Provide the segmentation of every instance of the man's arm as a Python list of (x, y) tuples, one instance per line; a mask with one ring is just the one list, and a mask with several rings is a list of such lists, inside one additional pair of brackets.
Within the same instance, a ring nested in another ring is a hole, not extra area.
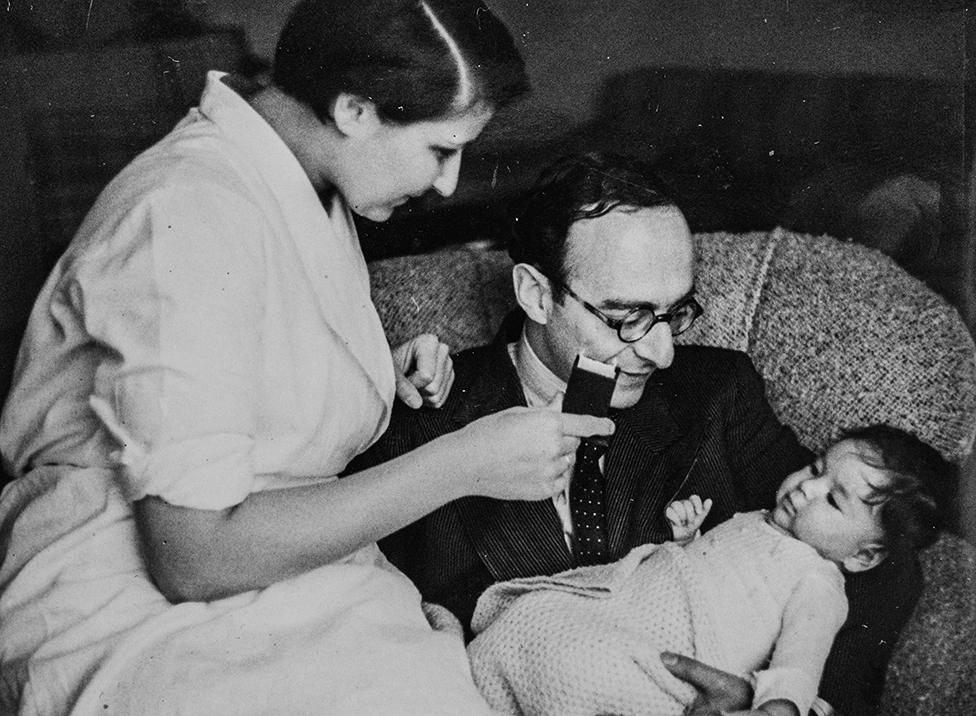
[(725, 428), (732, 461), (732, 468), (738, 480), (738, 487), (745, 502), (740, 508), (746, 510), (768, 508), (772, 506), (776, 490), (785, 476), (809, 463), (813, 456), (810, 450), (801, 445), (792, 429), (781, 423), (767, 400), (765, 385), (749, 357), (741, 353), (736, 356), (734, 375), (734, 393)]
[(835, 714), (868, 715), (876, 713), (882, 693), (888, 663), (902, 630), (910, 617), (921, 594), (924, 584), (921, 569), (915, 555), (910, 550), (891, 552), (883, 563), (868, 571), (847, 576), (845, 586), (849, 604), (849, 616), (836, 638), (827, 660), (819, 693), (835, 710)]

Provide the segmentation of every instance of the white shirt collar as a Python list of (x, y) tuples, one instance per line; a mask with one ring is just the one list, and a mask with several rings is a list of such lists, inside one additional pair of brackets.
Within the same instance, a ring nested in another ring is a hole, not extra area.
[(518, 341), (508, 345), (510, 356), (526, 397), (527, 404), (531, 407), (535, 407), (549, 405), (557, 395), (565, 393), (566, 383), (555, 375), (541, 360), (528, 342), (524, 328)]

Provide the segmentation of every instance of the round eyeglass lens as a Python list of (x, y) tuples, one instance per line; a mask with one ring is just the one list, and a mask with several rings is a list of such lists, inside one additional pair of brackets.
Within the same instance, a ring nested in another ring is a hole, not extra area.
[(619, 337), (626, 342), (635, 342), (644, 337), (657, 322), (666, 320), (673, 336), (677, 336), (690, 328), (702, 311), (695, 299), (688, 299), (668, 312), (656, 315), (651, 309), (636, 309), (627, 314), (622, 321), (619, 330)]
[(669, 323), (673, 335), (678, 335), (689, 329), (694, 322), (701, 313), (701, 309), (694, 299), (690, 299), (674, 308)]

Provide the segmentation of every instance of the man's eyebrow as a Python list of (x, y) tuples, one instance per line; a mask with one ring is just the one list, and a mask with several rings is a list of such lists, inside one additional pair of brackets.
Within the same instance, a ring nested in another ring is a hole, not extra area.
[[(664, 310), (657, 302), (634, 302), (616, 298), (608, 298), (600, 303), (599, 308), (609, 310), (622, 310), (649, 309), (655, 312), (659, 312)], [(694, 296), (697, 290), (694, 285), (689, 291), (664, 308), (671, 308)]]

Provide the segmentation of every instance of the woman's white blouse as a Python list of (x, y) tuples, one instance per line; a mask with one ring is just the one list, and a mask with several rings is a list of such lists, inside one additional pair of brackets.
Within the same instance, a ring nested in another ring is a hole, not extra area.
[(45, 286), (32, 315), (7, 409), (0, 424), (0, 447), (18, 476), (36, 465), (121, 466), (122, 487), (130, 501), (154, 494), (176, 505), (215, 510), (237, 504), (253, 491), (336, 474), (385, 429), (395, 389), (390, 352), (369, 294), (368, 275), (349, 210), (336, 194), (326, 212), (301, 166), (271, 127), (222, 81), (220, 73), (211, 73), (200, 104), (168, 138), (142, 155), (108, 186)]

